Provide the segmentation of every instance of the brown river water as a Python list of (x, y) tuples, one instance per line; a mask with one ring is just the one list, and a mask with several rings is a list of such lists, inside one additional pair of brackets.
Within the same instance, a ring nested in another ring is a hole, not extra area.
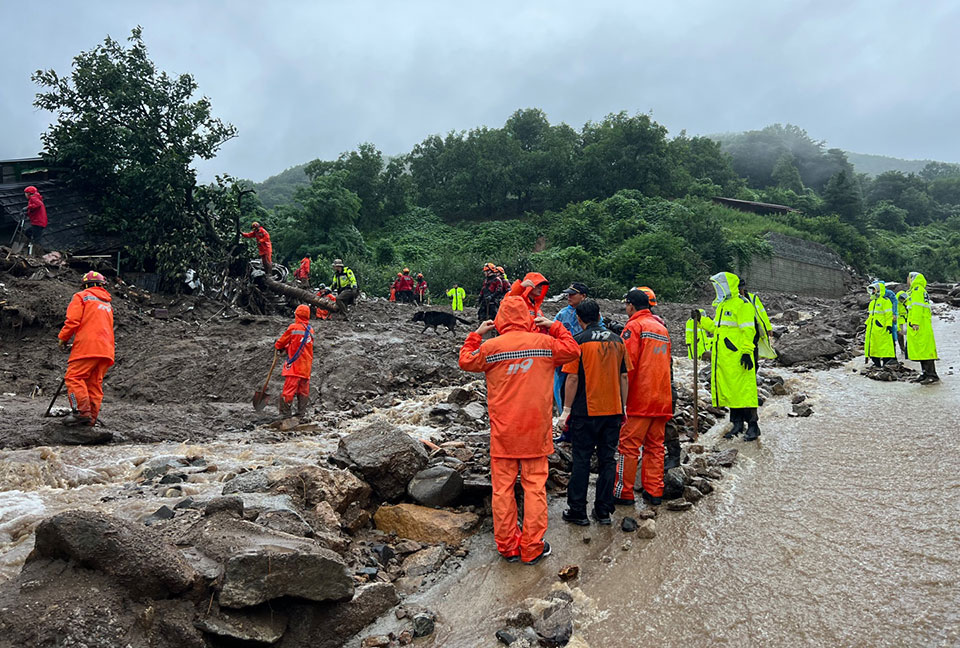
[[(614, 528), (570, 527), (560, 521), (564, 500), (551, 501), (549, 538), (555, 553), (536, 568), (499, 562), (489, 533), (473, 537), (466, 561), (432, 588), (409, 598), (407, 603), (423, 605), (438, 613), (437, 633), (417, 644), (455, 647), (496, 646), (497, 615), (516, 609), (527, 597), (542, 597), (557, 583), (556, 570), (568, 563), (582, 568), (576, 591), (577, 626), (571, 646), (613, 648), (633, 646), (960, 646), (960, 374), (952, 376), (951, 367), (960, 368), (960, 326), (949, 314), (936, 322), (942, 384), (932, 387), (871, 381), (854, 373), (863, 359), (827, 372), (784, 373), (793, 391), (806, 392), (816, 414), (809, 418), (788, 418), (789, 398), (774, 399), (762, 410), (760, 443), (722, 440), (720, 425), (701, 437), (707, 446), (740, 448), (740, 458), (711, 494), (688, 513), (660, 512), (655, 540), (641, 540)], [(32, 529), (39, 519), (70, 507), (93, 507), (135, 519), (182, 498), (127, 497), (145, 460), (161, 454), (201, 455), (218, 470), (196, 473), (183, 487), (183, 495), (213, 496), (230, 472), (271, 462), (290, 464), (314, 462), (334, 449), (347, 428), (280, 444), (245, 444), (241, 434), (201, 445), (155, 444), (0, 451), (0, 583), (16, 574), (32, 547)], [(423, 402), (403, 404), (385, 414), (419, 436), (429, 436), (429, 429), (418, 426), (434, 397)], [(400, 629), (391, 612), (367, 633)], [(679, 359), (677, 376), (689, 378), (690, 365)]]

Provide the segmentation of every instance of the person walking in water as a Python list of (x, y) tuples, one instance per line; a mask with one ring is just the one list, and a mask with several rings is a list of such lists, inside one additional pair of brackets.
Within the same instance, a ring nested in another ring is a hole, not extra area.
[[(579, 347), (573, 337), (561, 323), (542, 317), (532, 318), (526, 299), (519, 296), (507, 296), (500, 304), (495, 321), (487, 320), (468, 335), (459, 352), (459, 365), (463, 370), (485, 374), (487, 386), (487, 404), (491, 428), (490, 459), (494, 537), (498, 551), (505, 560), (533, 565), (552, 553), (550, 546), (544, 539), (548, 524), (546, 488), (549, 466), (547, 457), (554, 452), (552, 437), (552, 387), (555, 368), (579, 358)], [(514, 490), (518, 472), (524, 492), (523, 525), (518, 525), (518, 509)], [(494, 330), (500, 333), (496, 337), (483, 342), (482, 336)]]
[(713, 303), (716, 309), (714, 319), (702, 317), (700, 311), (695, 308), (690, 314), (697, 324), (712, 335), (711, 352), (711, 397), (713, 407), (729, 407), (732, 428), (725, 436), (731, 438), (741, 433), (745, 424), (748, 428), (743, 440), (752, 441), (760, 436), (757, 411), (758, 407), (758, 392), (754, 351), (756, 337), (755, 306), (739, 294), (739, 278), (731, 272), (720, 272), (710, 278), (715, 290), (716, 297)]

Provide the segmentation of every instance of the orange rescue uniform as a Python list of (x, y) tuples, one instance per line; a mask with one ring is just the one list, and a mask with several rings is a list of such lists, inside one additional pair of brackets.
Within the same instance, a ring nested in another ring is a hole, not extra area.
[[(533, 324), (533, 320), (537, 317), (543, 316), (541, 308), (549, 289), (549, 282), (542, 274), (534, 272), (526, 274), (523, 280), (516, 280), (510, 288), (509, 295), (522, 297), (524, 301), (528, 306), (528, 311), (531, 316), (529, 326), (531, 331), (536, 331), (537, 327)], [(525, 281), (534, 285), (524, 286)]]
[[(547, 334), (532, 331), (535, 327), (526, 301), (518, 296), (507, 296), (502, 302), (495, 321), (499, 336), (484, 342), (479, 334), (471, 331), (460, 350), (459, 365), (463, 370), (486, 373), (488, 409), (491, 426), (491, 476), (493, 487), (492, 502), (495, 540), (500, 553), (507, 557), (520, 556), (525, 562), (534, 559), (543, 552), (543, 539), (548, 523), (545, 483), (548, 475), (548, 456), (553, 452), (552, 431), (552, 387), (555, 368), (579, 357), (579, 346), (561, 322), (554, 322)], [(522, 529), (518, 526), (518, 515), (514, 489), (518, 472), (524, 491), (524, 517)]]
[(672, 417), (671, 370), (671, 345), (667, 329), (649, 309), (642, 309), (631, 316), (622, 333), (631, 367), (628, 374), (627, 420), (621, 429), (616, 482), (614, 488), (614, 498), (632, 500), (639, 455), (642, 446), (641, 485), (651, 497), (661, 497), (663, 491), (664, 436), (666, 422)]
[(67, 343), (73, 338), (73, 346), (69, 358), (65, 381), (72, 409), (81, 415), (90, 418), (91, 425), (95, 423), (99, 413), (103, 397), (102, 380), (108, 368), (114, 364), (115, 346), (111, 297), (107, 290), (100, 286), (92, 286), (74, 295), (67, 309), (65, 322), (57, 337)]
[(266, 269), (272, 264), (272, 245), (269, 233), (261, 226), (250, 232), (242, 232), (241, 235), (246, 238), (256, 238), (258, 253)]
[(275, 349), (287, 351), (287, 359), (284, 363), (281, 372), (285, 379), (282, 395), (283, 401), (291, 403), (296, 395), (308, 396), (313, 358), (313, 331), (308, 322), (310, 315), (310, 308), (305, 305), (299, 305), (295, 311), (296, 321), (292, 323), (275, 343)]

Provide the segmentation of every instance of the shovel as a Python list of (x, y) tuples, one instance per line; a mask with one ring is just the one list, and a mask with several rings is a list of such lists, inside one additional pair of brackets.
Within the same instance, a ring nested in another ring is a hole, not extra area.
[(699, 357), (698, 336), (699, 321), (695, 319), (693, 329), (693, 434), (692, 441), (697, 441), (699, 434), (699, 398), (698, 361)]
[(44, 417), (49, 417), (53, 406), (57, 398), (61, 392), (65, 384), (65, 378), (62, 378), (58, 387), (43, 416)]
[(279, 350), (275, 350), (275, 353), (273, 361), (262, 389), (255, 392), (253, 399), (253, 405), (256, 411), (262, 411), (266, 404), (268, 396), (267, 392), (267, 388), (271, 378), (279, 356)]

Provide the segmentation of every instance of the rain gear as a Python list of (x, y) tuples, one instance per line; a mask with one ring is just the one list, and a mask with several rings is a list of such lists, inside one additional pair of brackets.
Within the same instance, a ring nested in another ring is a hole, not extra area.
[(919, 273), (911, 273), (908, 304), (906, 342), (908, 358), (913, 361), (934, 360), (938, 359), (932, 324), (932, 315), (929, 297), (926, 290), (927, 282), (923, 274)]
[(92, 286), (75, 294), (67, 309), (65, 323), (58, 335), (59, 339), (65, 342), (74, 340), (64, 380), (71, 408), (82, 417), (89, 419), (91, 425), (97, 420), (103, 398), (102, 381), (107, 369), (114, 364), (115, 350), (113, 314), (110, 295), (103, 286)]
[[(459, 353), (459, 366), (466, 371), (485, 373), (487, 385), (487, 402), (491, 428), (490, 460), (494, 535), (498, 551), (505, 557), (519, 556), (525, 561), (532, 561), (544, 551), (543, 539), (548, 523), (546, 490), (545, 485), (549, 470), (548, 456), (553, 452), (550, 386), (555, 368), (579, 357), (579, 344), (560, 322), (554, 322), (547, 334), (533, 331), (533, 320), (523, 299), (513, 296), (504, 298), (495, 320), (499, 336), (484, 342), (478, 333), (470, 332)], [(522, 529), (518, 524), (518, 512), (514, 487), (519, 472), (524, 493), (524, 512)]]
[(304, 257), (301, 261), (299, 266), (294, 275), (295, 279), (302, 281), (308, 281), (310, 272), (311, 261), (309, 257)]
[(334, 276), (331, 283), (331, 288), (334, 292), (339, 293), (348, 288), (353, 289), (357, 289), (357, 282), (353, 272), (349, 267), (345, 267), (339, 272), (335, 272)]
[[(685, 328), (685, 343), (687, 351), (687, 355), (688, 359), (694, 359), (693, 351), (695, 321), (691, 318), (687, 320)], [(703, 330), (699, 330), (697, 336), (697, 356), (701, 357), (709, 350), (710, 340), (710, 336)]]
[(747, 292), (747, 299), (754, 308), (756, 329), (755, 343), (757, 348), (757, 354), (760, 358), (775, 359), (777, 355), (772, 343), (771, 336), (772, 326), (768, 315), (764, 305), (757, 295)]
[(756, 330), (754, 305), (738, 294), (739, 278), (731, 272), (722, 272), (710, 277), (716, 292), (715, 306), (717, 310), (713, 319), (701, 318), (700, 326), (712, 334), (711, 355), (711, 395), (713, 407), (758, 408), (758, 396), (755, 364), (753, 359)]
[(270, 264), (272, 259), (272, 246), (269, 234), (263, 226), (258, 226), (250, 232), (242, 232), (241, 235), (246, 238), (256, 238), (258, 253), (264, 263)]
[(460, 312), (463, 311), (463, 304), (465, 297), (465, 290), (461, 287), (455, 287), (457, 288), (452, 288), (446, 291), (446, 295), (451, 298), (451, 309), (456, 312)]
[(895, 358), (895, 330), (896, 312), (895, 299), (891, 300), (883, 282), (875, 282), (867, 288), (872, 298), (869, 304), (864, 345), (864, 355), (868, 358)]
[(41, 195), (33, 186), (26, 189), (33, 189), (28, 198), (27, 213), (30, 222), (32, 226), (41, 227), (45, 228), (48, 223), (47, 212)]
[[(542, 274), (534, 272), (526, 274), (523, 280), (516, 280), (511, 287), (509, 294), (512, 296), (521, 296), (528, 307), (529, 312), (531, 316), (530, 322), (531, 330), (537, 330), (532, 320), (543, 315), (541, 307), (549, 289), (549, 282)], [(522, 285), (529, 282), (533, 285)]]
[(309, 379), (311, 375), (313, 356), (313, 344), (314, 334), (312, 328), (309, 324), (310, 312), (309, 306), (301, 305), (295, 309), (295, 322), (289, 325), (287, 329), (275, 343), (275, 349), (287, 351), (287, 358), (282, 367), (282, 376), (294, 376)]

